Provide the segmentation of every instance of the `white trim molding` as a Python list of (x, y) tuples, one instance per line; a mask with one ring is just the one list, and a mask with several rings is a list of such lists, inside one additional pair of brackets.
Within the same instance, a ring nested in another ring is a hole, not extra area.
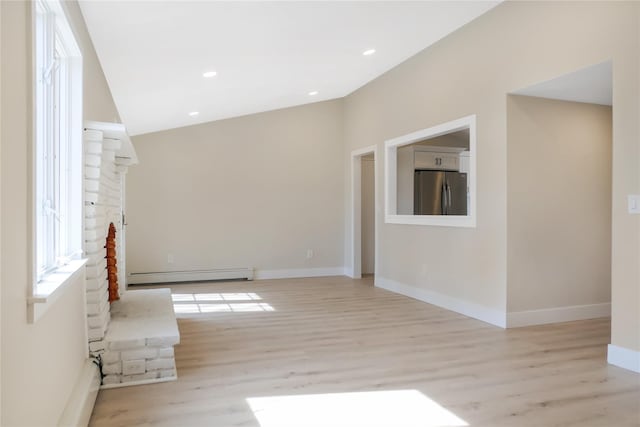
[(543, 309), (512, 312), (507, 312), (507, 327), (512, 328), (536, 325), (574, 321), (606, 317), (610, 317), (611, 313), (611, 303), (594, 304), (558, 307)]
[(345, 273), (345, 268), (342, 266), (338, 267), (313, 268), (299, 269), (288, 269), (266, 270), (255, 270), (255, 279), (258, 280), (279, 279), (294, 278), (319, 277), (334, 276), (343, 276)]
[(133, 386), (153, 384), (172, 381), (176, 381), (178, 376), (174, 376), (143, 380), (132, 381), (123, 383), (105, 384), (100, 387), (101, 390), (128, 387)]
[(128, 278), (128, 284), (141, 284), (174, 283), (198, 281), (227, 280), (243, 279), (252, 280), (280, 279), (291, 278), (319, 277), (330, 276), (341, 276), (345, 275), (345, 266), (333, 267), (290, 269), (261, 270), (250, 268), (236, 268), (203, 270), (164, 272), (134, 273), (129, 273)]
[(87, 259), (71, 260), (68, 264), (47, 275), (45, 279), (35, 285), (33, 295), (27, 298), (27, 314), (29, 323), (34, 323), (40, 319), (54, 304), (57, 300), (76, 284), (80, 284), (83, 288), (84, 294), (85, 280), (85, 266)]
[(242, 279), (253, 280), (254, 276), (254, 272), (253, 268), (228, 268), (226, 269), (194, 270), (185, 271), (129, 273), (127, 283), (130, 284), (142, 284), (165, 283), (217, 280), (223, 280)]
[(399, 294), (424, 302), (482, 321), (501, 328), (506, 328), (506, 316), (504, 312), (467, 301), (432, 291), (418, 288), (389, 279), (375, 276), (375, 286)]
[(608, 354), (607, 359), (608, 363), (640, 374), (640, 352), (611, 344), (608, 344)]
[[(350, 211), (351, 216), (350, 245), (347, 249), (350, 253), (349, 262), (345, 269), (345, 275), (352, 278), (357, 279), (361, 278), (361, 265), (362, 261), (361, 254), (362, 249), (361, 223), (362, 218), (361, 205), (362, 190), (361, 173), (362, 157), (372, 153), (375, 161), (377, 160), (377, 147), (373, 145), (352, 151), (350, 156), (351, 174)], [(377, 269), (378, 261), (377, 257), (378, 253), (378, 232), (377, 215), (374, 211), (375, 222), (374, 229), (374, 269)], [(374, 197), (376, 198), (374, 210), (377, 210), (377, 187), (378, 177), (377, 166), (374, 166)]]
[(87, 426), (89, 422), (99, 390), (101, 381), (100, 371), (95, 363), (91, 360), (87, 359), (61, 416), (57, 425), (62, 426)]
[(351, 157), (360, 157), (369, 154), (373, 153), (375, 156), (375, 154), (377, 150), (377, 146), (376, 145), (372, 145), (370, 146), (369, 146), (354, 150), (351, 153)]
[[(476, 228), (477, 208), (476, 159), (477, 155), (476, 130), (476, 114), (464, 117), (394, 138), (385, 141), (384, 165), (385, 223), (397, 224), (465, 227)], [(400, 215), (397, 211), (397, 191), (398, 163), (397, 148), (465, 129), (469, 129), (469, 152), (468, 193), (469, 197), (468, 212), (467, 216), (427, 215)]]

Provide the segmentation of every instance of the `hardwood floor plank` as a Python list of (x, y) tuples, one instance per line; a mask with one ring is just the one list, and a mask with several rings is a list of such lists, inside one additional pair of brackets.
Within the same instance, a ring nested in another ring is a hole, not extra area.
[[(184, 309), (197, 309), (200, 302), (204, 310), (241, 310), (178, 315), (182, 341), (175, 351), (179, 379), (174, 382), (100, 391), (90, 426), (240, 426), (261, 427), (247, 400), (258, 397), (365, 392), (387, 393), (400, 390), (417, 390), (472, 426), (640, 426), (640, 375), (606, 364), (610, 325), (608, 318), (505, 330), (372, 286), (372, 279), (353, 280), (341, 277), (242, 282), (179, 284), (171, 286), (173, 293), (194, 301), (175, 302)], [(356, 427), (351, 421), (343, 426)], [(262, 311), (265, 303), (271, 311)]]

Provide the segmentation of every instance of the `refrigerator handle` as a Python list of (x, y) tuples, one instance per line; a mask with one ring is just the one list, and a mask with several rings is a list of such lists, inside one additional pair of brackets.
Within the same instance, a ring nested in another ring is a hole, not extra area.
[(447, 196), (446, 189), (446, 185), (444, 181), (441, 186), (441, 213), (442, 215), (446, 215), (447, 202), (446, 198)]
[(447, 182), (446, 186), (447, 192), (447, 214), (448, 216), (451, 210), (452, 197), (451, 194), (451, 188), (449, 184)]
[(449, 198), (448, 184), (445, 180), (444, 188), (445, 194), (445, 210), (444, 214), (447, 215), (449, 214), (450, 203)]

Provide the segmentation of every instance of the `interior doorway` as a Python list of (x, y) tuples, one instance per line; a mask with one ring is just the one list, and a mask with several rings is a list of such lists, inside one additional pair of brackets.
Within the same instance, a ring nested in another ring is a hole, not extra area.
[(591, 66), (518, 90), (507, 96), (507, 284), (507, 327), (512, 327), (609, 317), (611, 312), (611, 276), (612, 142), (612, 65), (610, 61)]
[(375, 160), (373, 152), (361, 157), (361, 272), (362, 276), (372, 276), (375, 272)]
[(377, 241), (376, 186), (377, 180), (376, 163), (376, 146), (372, 146), (351, 152), (351, 180), (352, 184), (351, 217), (351, 257), (348, 269), (349, 277), (358, 278), (374, 276), (377, 268)]

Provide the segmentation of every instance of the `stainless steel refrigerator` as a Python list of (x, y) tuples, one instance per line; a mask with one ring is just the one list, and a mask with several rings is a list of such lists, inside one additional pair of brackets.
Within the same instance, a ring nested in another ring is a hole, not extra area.
[(428, 170), (416, 170), (414, 173), (414, 215), (467, 215), (467, 174), (454, 171)]

